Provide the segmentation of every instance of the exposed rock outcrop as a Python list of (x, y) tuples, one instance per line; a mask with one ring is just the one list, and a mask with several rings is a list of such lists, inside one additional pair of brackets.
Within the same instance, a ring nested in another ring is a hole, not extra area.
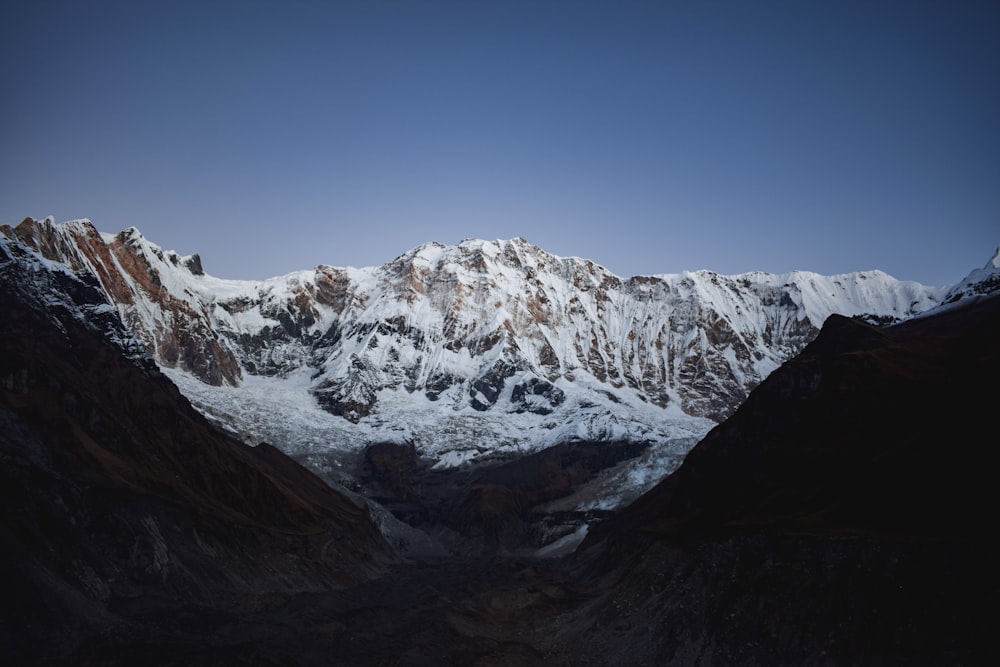
[(105, 239), (88, 220), (81, 220), (57, 225), (49, 218), (38, 221), (28, 218), (14, 228), (4, 226), (0, 232), (36, 250), (48, 259), (64, 263), (76, 272), (93, 276), (118, 310), (124, 322), (143, 343), (158, 363), (167, 367), (179, 367), (194, 374), (209, 384), (239, 384), (241, 368), (231, 349), (221, 341), (207, 310), (190, 300), (190, 294), (171, 292), (173, 282), (164, 270), (184, 272), (190, 275), (203, 275), (200, 258), (196, 256), (182, 258), (171, 252), (166, 253), (147, 242), (134, 227), (124, 231), (110, 239)]

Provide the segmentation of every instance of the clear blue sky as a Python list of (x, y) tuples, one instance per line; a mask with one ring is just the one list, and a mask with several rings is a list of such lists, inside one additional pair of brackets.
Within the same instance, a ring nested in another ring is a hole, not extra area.
[(104, 232), (134, 226), (164, 248), (201, 253), (207, 272), (221, 277), (261, 278), (319, 265), (379, 265), (421, 242), (521, 236), (555, 254), (587, 257), (624, 276), (706, 268), (725, 273), (806, 269), (828, 274), (874, 268), (927, 284), (951, 284), (988, 260), (1000, 237), (1000, 3), (949, 1), (682, 2), (586, 1), (421, 2), (417, 0), (70, 2), (6, 0), (0, 10), (0, 222), (16, 223), (24, 217), (89, 218)]

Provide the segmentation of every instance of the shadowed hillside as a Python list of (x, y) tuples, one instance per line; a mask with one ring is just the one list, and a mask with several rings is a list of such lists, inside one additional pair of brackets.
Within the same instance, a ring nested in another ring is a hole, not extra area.
[(997, 497), (990, 465), (1000, 357), (1000, 299), (994, 298), (882, 329), (834, 316), (804, 352), (770, 376), (732, 417), (709, 433), (675, 473), (612, 519), (595, 528), (573, 560), (583, 579), (602, 592), (559, 622), (560, 647), (583, 664), (612, 664), (610, 654), (628, 664), (982, 664), (989, 652), (991, 634), (982, 611), (997, 594), (992, 530)]
[[(100, 323), (102, 299), (92, 286), (59, 272), (35, 275), (16, 269), (5, 255), (0, 266), (0, 485), (0, 558), (4, 575), (0, 635), (10, 664), (65, 659), (75, 662), (114, 657), (125, 662), (149, 654), (180, 660), (214, 624), (294, 593), (341, 588), (381, 574), (395, 557), (372, 521), (366, 504), (335, 490), (270, 446), (251, 449), (211, 428), (151, 362), (129, 360), (93, 327), (120, 327), (113, 311)], [(48, 279), (43, 295), (25, 280)], [(24, 298), (29, 293), (42, 298), (37, 303)]]

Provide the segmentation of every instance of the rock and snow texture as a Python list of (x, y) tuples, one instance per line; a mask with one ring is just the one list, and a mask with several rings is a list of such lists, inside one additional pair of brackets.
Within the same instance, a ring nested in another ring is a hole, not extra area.
[(992, 258), (982, 268), (974, 270), (955, 286), (948, 290), (943, 300), (945, 305), (954, 303), (958, 301), (977, 298), (1000, 291), (1000, 247), (998, 247)]
[(884, 322), (902, 320), (940, 304), (947, 290), (897, 280), (879, 271), (824, 276), (811, 273), (721, 275), (708, 271), (622, 278), (585, 259), (555, 257), (521, 239), (421, 245), (383, 266), (355, 269), (326, 266), (260, 281), (221, 280), (204, 273), (198, 255), (183, 257), (155, 246), (133, 228), (113, 236), (100, 234), (88, 220), (56, 224), (49, 218), (2, 228), (3, 234), (98, 280), (127, 325), (195, 403), (251, 440), (266, 440), (294, 452), (384, 440), (410, 442), (445, 466), (494, 452), (528, 450), (571, 439), (677, 442), (679, 451), (732, 412), (758, 383), (811, 340), (831, 313)]
[[(117, 308), (109, 300), (99, 284), (91, 274), (75, 272), (62, 262), (48, 259), (33, 249), (0, 234), (0, 289), (18, 295), (25, 304), (31, 304), (60, 330), (65, 333), (68, 321), (76, 321), (115, 347), (138, 367), (147, 371), (154, 371), (158, 368), (144, 346), (120, 320)], [(16, 378), (3, 378), (6, 384), (17, 383)]]

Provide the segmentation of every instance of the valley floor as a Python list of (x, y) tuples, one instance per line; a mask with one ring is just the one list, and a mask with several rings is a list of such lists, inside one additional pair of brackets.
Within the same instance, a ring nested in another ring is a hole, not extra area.
[(95, 665), (303, 665), (445, 667), (666, 665), (990, 665), (990, 619), (978, 610), (993, 596), (983, 578), (994, 556), (984, 544), (905, 539), (754, 536), (681, 547), (646, 538), (631, 554), (599, 544), (582, 558), (535, 560), (500, 557), (411, 561), (395, 566), (384, 576), (343, 589), (290, 595), (266, 594), (246, 597), (239, 609), (224, 610), (175, 605), (160, 599), (120, 601), (109, 608), (130, 621), (84, 640), (66, 664)]
[(73, 664), (141, 664), (184, 665), (248, 664), (261, 665), (428, 665), (545, 665), (560, 664), (546, 647), (545, 621), (569, 609), (586, 596), (549, 562), (492, 558), (476, 560), (453, 559), (406, 563), (395, 568), (386, 576), (341, 590), (285, 596), (272, 594), (246, 600), (245, 609), (227, 612), (197, 607), (179, 607), (162, 600), (129, 601), (116, 610), (131, 618), (128, 625), (88, 638), (70, 660)]

